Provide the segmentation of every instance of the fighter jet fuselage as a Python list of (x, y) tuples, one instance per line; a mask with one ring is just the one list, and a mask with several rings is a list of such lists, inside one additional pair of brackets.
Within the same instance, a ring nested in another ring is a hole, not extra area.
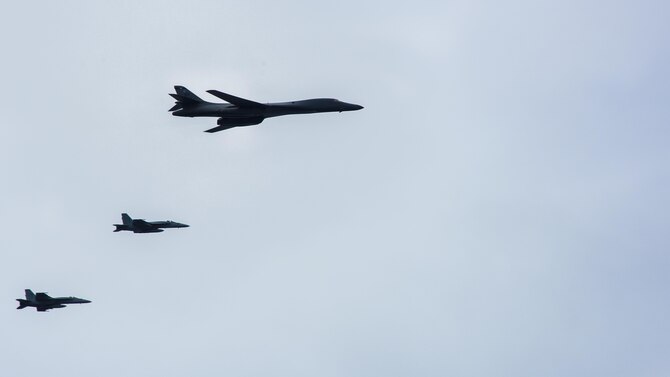
[(17, 299), (19, 302), (19, 307), (16, 309), (22, 309), (26, 307), (35, 307), (37, 311), (41, 312), (57, 308), (64, 308), (68, 304), (79, 304), (90, 303), (91, 301), (75, 297), (51, 297), (46, 294), (47, 293), (39, 292), (35, 294), (29, 289), (25, 289), (25, 299)]
[(180, 228), (189, 227), (189, 225), (168, 220), (166, 221), (157, 221), (149, 222), (142, 219), (132, 219), (128, 214), (124, 213), (122, 215), (122, 220), (123, 224), (113, 224), (116, 228), (113, 232), (126, 231), (131, 231), (135, 233), (152, 233), (163, 232), (165, 228)]
[(362, 106), (344, 102), (330, 98), (322, 98), (285, 102), (263, 104), (237, 97), (215, 90), (208, 90), (207, 92), (228, 102), (224, 104), (207, 102), (201, 99), (187, 89), (181, 86), (175, 86), (176, 94), (169, 94), (178, 101), (170, 110), (174, 116), (189, 117), (219, 117), (216, 123), (220, 126), (204, 131), (211, 133), (235, 127), (257, 125), (267, 118), (295, 114), (304, 114), (328, 112), (336, 112), (360, 110)]

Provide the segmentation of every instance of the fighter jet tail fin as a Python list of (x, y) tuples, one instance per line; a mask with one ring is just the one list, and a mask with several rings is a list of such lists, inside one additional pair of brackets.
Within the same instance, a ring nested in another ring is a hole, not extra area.
[(22, 309), (28, 306), (26, 300), (18, 299), (16, 300), (19, 302), (19, 306), (15, 309)]
[(30, 301), (34, 301), (35, 299), (35, 295), (32, 290), (28, 289), (25, 289), (25, 294), (26, 300)]
[(130, 226), (132, 226), (133, 222), (131, 217), (126, 213), (122, 213), (122, 219), (123, 225)]

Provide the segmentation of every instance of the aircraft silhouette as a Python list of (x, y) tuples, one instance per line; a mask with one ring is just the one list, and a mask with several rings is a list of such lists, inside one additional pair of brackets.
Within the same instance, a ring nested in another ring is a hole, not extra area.
[(176, 99), (176, 104), (169, 110), (174, 116), (189, 117), (218, 117), (217, 124), (219, 125), (204, 132), (212, 133), (235, 127), (257, 125), (267, 118), (295, 114), (303, 114), (327, 112), (337, 112), (361, 110), (362, 106), (339, 101), (331, 98), (322, 98), (276, 103), (263, 104), (231, 95), (215, 90), (208, 90), (207, 92), (229, 103), (224, 104), (207, 102), (197, 96), (183, 86), (174, 86), (176, 94), (169, 94)]
[(35, 307), (37, 311), (42, 312), (56, 308), (62, 308), (66, 307), (66, 304), (79, 304), (90, 303), (91, 301), (75, 297), (57, 297), (53, 298), (42, 292), (34, 293), (29, 289), (25, 289), (25, 299), (17, 299), (19, 302), (19, 307), (16, 309), (22, 309), (26, 307)]
[(135, 233), (152, 233), (163, 232), (163, 228), (180, 228), (189, 227), (189, 225), (168, 220), (166, 221), (157, 221), (149, 222), (142, 219), (132, 219), (127, 213), (122, 213), (122, 220), (123, 224), (113, 224), (116, 228), (113, 232), (126, 231), (131, 231)]

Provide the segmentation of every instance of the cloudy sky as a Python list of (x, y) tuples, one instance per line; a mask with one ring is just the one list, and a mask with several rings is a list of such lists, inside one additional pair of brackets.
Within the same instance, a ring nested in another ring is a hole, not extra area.
[[(666, 1), (580, 1), (481, 0), (382, 2), (288, 0), (279, 2), (173, 1), (8, 2), (0, 15), (2, 136), (0, 140), (0, 376), (251, 376), (255, 377), (488, 376), (670, 376), (670, 216), (669, 186), (670, 6)], [(167, 95), (177, 83), (212, 101), (206, 90), (215, 89), (263, 102), (329, 97), (366, 106), (363, 111), (274, 118), (260, 125), (206, 135), (215, 118), (173, 118), (167, 111), (174, 101)], [(14, 308), (24, 289), (89, 298), (93, 303), (42, 313)], [(111, 233), (122, 212), (150, 220), (172, 219), (192, 227), (155, 234)]]

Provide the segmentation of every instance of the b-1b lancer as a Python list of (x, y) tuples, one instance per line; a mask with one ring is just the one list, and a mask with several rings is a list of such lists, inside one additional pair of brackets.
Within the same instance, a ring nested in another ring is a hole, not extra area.
[(113, 232), (126, 231), (131, 231), (135, 233), (151, 233), (164, 232), (163, 228), (180, 228), (189, 227), (189, 225), (168, 220), (166, 221), (157, 221), (149, 222), (142, 219), (132, 219), (128, 214), (124, 213), (122, 215), (122, 220), (123, 224), (113, 224), (116, 228)]
[(329, 112), (336, 112), (360, 110), (362, 106), (339, 101), (331, 98), (325, 98), (311, 99), (287, 102), (263, 104), (231, 95), (215, 90), (208, 90), (207, 92), (227, 102), (227, 104), (206, 102), (182, 86), (175, 86), (176, 94), (169, 94), (178, 101), (169, 111), (175, 116), (188, 117), (220, 117), (217, 121), (218, 126), (207, 130), (204, 132), (212, 133), (235, 127), (258, 125), (266, 118), (294, 114), (303, 114)]
[(19, 302), (19, 307), (16, 309), (22, 309), (26, 307), (35, 307), (37, 311), (42, 312), (52, 309), (66, 307), (66, 304), (79, 304), (90, 303), (91, 301), (75, 297), (55, 297), (53, 298), (42, 292), (34, 293), (29, 289), (25, 289), (25, 299), (17, 299)]

